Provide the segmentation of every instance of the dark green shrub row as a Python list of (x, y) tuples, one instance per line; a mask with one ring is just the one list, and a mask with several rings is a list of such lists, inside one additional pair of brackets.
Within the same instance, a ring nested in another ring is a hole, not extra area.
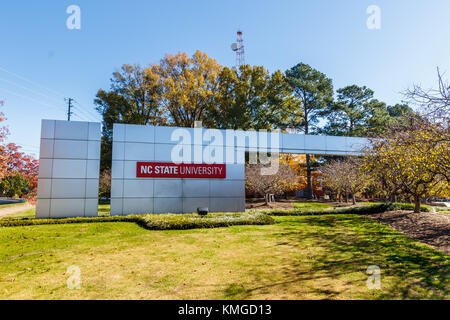
[(0, 227), (25, 226), (39, 225), (62, 224), (85, 223), (110, 222), (137, 222), (141, 216), (133, 215), (128, 216), (97, 217), (91, 218), (70, 218), (48, 219), (37, 219), (33, 218), (17, 219), (0, 219)]
[(276, 222), (270, 216), (260, 213), (242, 213), (238, 214), (214, 214), (203, 217), (193, 214), (185, 215), (187, 214), (179, 215), (170, 214), (166, 215), (148, 215), (143, 217), (139, 222), (144, 228), (152, 230), (179, 230), (199, 228), (209, 228), (226, 227), (234, 225), (264, 225), (273, 224)]
[[(389, 211), (402, 210), (414, 210), (414, 204), (394, 203), (383, 203), (381, 204), (375, 204), (366, 206), (354, 207), (331, 208), (317, 209), (292, 209), (282, 210), (276, 209), (258, 210), (257, 212), (263, 213), (268, 215), (277, 216), (314, 215), (337, 214), (373, 214), (385, 212)], [(432, 211), (431, 207), (427, 206), (422, 206), (420, 211), (426, 212), (430, 212)]]
[[(392, 204), (394, 207), (393, 211), (394, 210), (414, 210), (415, 205), (414, 204), (404, 203), (392, 203)], [(434, 209), (430, 206), (426, 205), (421, 205), (421, 211), (424, 212), (432, 212), (433, 210)]]
[(200, 228), (207, 228), (226, 227), (234, 225), (263, 225), (276, 223), (272, 218), (262, 213), (222, 214), (215, 213), (205, 217), (201, 217), (195, 214), (163, 214), (159, 215), (155, 214), (106, 217), (86, 218), (41, 219), (8, 219), (0, 220), (0, 227), (28, 226), (39, 225), (62, 224), (85, 223), (116, 222), (132, 222), (136, 223), (144, 228), (151, 230), (180, 230)]

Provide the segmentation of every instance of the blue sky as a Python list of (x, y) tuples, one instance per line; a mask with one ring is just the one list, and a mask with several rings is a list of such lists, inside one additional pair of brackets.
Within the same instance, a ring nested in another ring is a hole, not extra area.
[[(297, 0), (288, 1), (242, 0), (138, 1), (74, 0), (34, 1), (2, 1), (0, 9), (0, 100), (5, 101), (2, 109), (8, 117), (7, 123), (11, 132), (10, 140), (23, 145), (25, 151), (38, 153), (41, 119), (65, 119), (66, 106), (63, 97), (72, 97), (76, 99), (74, 120), (100, 120), (94, 109), (93, 100), (98, 89), (108, 89), (111, 73), (125, 63), (155, 64), (166, 53), (187, 52), (191, 54), (197, 49), (204, 51), (224, 65), (233, 66), (236, 57), (230, 48), (239, 27), (243, 30), (246, 49), (246, 60), (248, 64), (263, 65), (271, 71), (279, 69), (283, 71), (300, 62), (307, 63), (333, 79), (335, 89), (351, 84), (366, 85), (375, 91), (376, 98), (391, 104), (401, 102), (401, 92), (416, 82), (427, 87), (435, 85), (437, 65), (444, 71), (450, 72), (450, 0), (419, 1), (415, 0), (319, 0), (315, 1)], [(81, 8), (81, 30), (69, 30), (66, 26), (66, 8), (73, 3)], [(370, 30), (366, 27), (367, 7), (374, 4), (381, 8), (381, 30)]]

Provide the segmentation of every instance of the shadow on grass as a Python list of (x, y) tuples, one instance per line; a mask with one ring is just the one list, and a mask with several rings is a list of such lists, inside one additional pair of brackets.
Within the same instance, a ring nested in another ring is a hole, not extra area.
[(225, 298), (230, 299), (234, 299), (238, 298), (243, 299), (250, 297), (252, 290), (245, 289), (241, 284), (238, 284), (234, 283), (229, 285), (224, 289), (224, 294)]
[[(315, 296), (324, 296), (328, 299), (338, 298), (348, 290), (359, 288), (361, 298), (390, 299), (449, 299), (449, 256), (410, 239), (390, 228), (361, 216), (351, 215), (311, 216), (299, 218), (289, 217), (280, 219), (281, 232), (273, 234), (278, 240), (277, 246), (289, 246), (293, 252), (304, 252), (307, 243), (311, 254), (311, 260), (290, 259), (288, 267), (283, 269), (283, 278), (287, 280), (249, 288), (233, 285), (227, 288), (224, 293), (227, 298), (248, 298), (257, 292), (264, 293), (273, 291), (275, 286), (277, 291), (282, 292), (297, 283)], [(367, 290), (365, 281), (369, 276), (366, 271), (369, 265), (378, 265), (381, 269), (381, 282), (382, 290)], [(336, 287), (332, 285), (340, 283)]]

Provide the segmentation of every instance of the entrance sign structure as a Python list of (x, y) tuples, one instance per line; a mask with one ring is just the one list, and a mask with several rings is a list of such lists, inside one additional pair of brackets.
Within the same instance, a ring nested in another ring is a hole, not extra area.
[[(205, 164), (204, 159), (199, 159), (207, 145), (203, 145), (202, 128), (188, 128), (166, 127), (114, 124), (113, 132), (112, 178), (111, 189), (111, 215), (155, 213), (188, 213), (197, 212), (197, 208), (206, 207), (212, 212), (237, 212), (245, 210), (245, 167), (243, 163), (230, 162), (226, 164), (226, 176), (212, 178), (204, 178), (197, 175), (190, 178), (171, 177), (153, 178), (142, 178), (137, 175), (138, 162), (160, 162), (170, 167), (175, 165), (176, 157), (182, 153), (183, 163), (198, 164)], [(182, 141), (178, 139), (184, 132), (193, 139)], [(244, 154), (244, 149), (230, 148), (231, 152)], [(221, 148), (226, 148), (221, 142), (217, 142)]]
[[(191, 213), (205, 207), (211, 212), (239, 212), (245, 210), (245, 151), (263, 154), (292, 153), (330, 155), (358, 155), (369, 140), (362, 138), (340, 137), (244, 131), (114, 124), (113, 135), (111, 196), (111, 215), (141, 214), (150, 213)], [(97, 216), (100, 145), (100, 124), (96, 123), (43, 120), (42, 127), (37, 212), (37, 218), (83, 216)]]
[(36, 209), (36, 218), (86, 217), (97, 217), (98, 205), (99, 168), (100, 152), (100, 123), (84, 122), (72, 122), (52, 120), (42, 120), (39, 167), (37, 202)]
[[(113, 131), (112, 179), (111, 192), (111, 215), (154, 213), (189, 213), (196, 212), (197, 208), (206, 207), (212, 212), (240, 212), (245, 210), (245, 152), (303, 153), (337, 155), (357, 155), (368, 140), (361, 138), (356, 138), (287, 134), (247, 131), (217, 130), (194, 128), (162, 127), (121, 124), (114, 124)], [(142, 173), (142, 163), (154, 163), (154, 167), (175, 167), (175, 159), (194, 164), (217, 163), (224, 165), (226, 169), (226, 176), (205, 178), (200, 176), (184, 177), (177, 175), (158, 176)], [(212, 148), (216, 154), (211, 156)]]

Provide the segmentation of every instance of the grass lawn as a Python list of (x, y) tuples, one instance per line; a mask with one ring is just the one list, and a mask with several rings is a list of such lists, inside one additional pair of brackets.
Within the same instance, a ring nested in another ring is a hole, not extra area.
[(15, 213), (3, 218), (34, 218), (35, 216), (35, 208), (31, 208)]
[(0, 209), (13, 207), (17, 207), (24, 206), (28, 203), (25, 201), (23, 202), (18, 202), (12, 203), (0, 202)]
[(293, 204), (294, 208), (299, 209), (319, 209), (332, 208), (332, 205), (326, 203), (312, 202), (294, 202)]
[[(411, 299), (421, 298), (449, 299), (449, 256), (416, 242), (385, 226), (358, 215), (326, 215), (322, 216), (276, 217), (278, 224), (262, 226), (234, 226), (226, 228), (177, 231), (148, 231), (133, 223), (101, 223), (0, 228), (0, 298), (5, 299), (249, 299)], [(368, 265), (378, 265), (381, 269), (381, 290), (369, 290), (366, 285)], [(68, 290), (66, 282), (69, 277), (65, 270), (73, 264), (81, 268), (81, 290)]]
[[(4, 218), (34, 218), (35, 216), (35, 208), (31, 208), (26, 210), (12, 214)], [(99, 204), (98, 209), (98, 215), (101, 216), (109, 216), (110, 209), (110, 205), (108, 204)]]
[(445, 213), (450, 214), (450, 207), (435, 207), (436, 211), (440, 213)]
[(110, 204), (99, 204), (98, 207), (98, 216), (109, 216), (110, 214)]

